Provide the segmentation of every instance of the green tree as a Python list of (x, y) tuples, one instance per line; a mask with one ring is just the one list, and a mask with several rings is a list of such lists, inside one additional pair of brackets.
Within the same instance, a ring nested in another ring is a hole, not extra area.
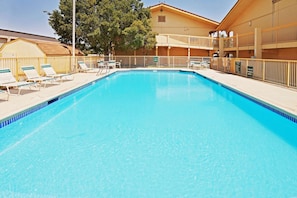
[[(116, 50), (136, 50), (141, 48), (152, 49), (156, 43), (155, 35), (152, 31), (150, 23), (151, 17), (149, 8), (144, 8), (141, 0), (85, 0), (76, 2), (76, 46), (87, 53), (102, 53), (106, 54), (110, 53), (113, 48)], [(52, 11), (49, 15), (49, 23), (59, 37), (59, 40), (63, 43), (72, 44), (72, 0), (60, 0), (59, 9)]]

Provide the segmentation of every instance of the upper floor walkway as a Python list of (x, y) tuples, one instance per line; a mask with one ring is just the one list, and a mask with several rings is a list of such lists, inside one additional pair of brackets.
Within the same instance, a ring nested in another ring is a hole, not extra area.
[(232, 51), (236, 53), (237, 58), (239, 51), (246, 50), (254, 50), (259, 51), (272, 49), (295, 48), (297, 47), (297, 22), (288, 24), (271, 28), (262, 29), (260, 28), (255, 28), (253, 32), (248, 32), (234, 35), (230, 37), (222, 37), (218, 38), (209, 36), (210, 37), (196, 36), (187, 35), (167, 34), (160, 34), (156, 36), (157, 43), (155, 47), (176, 47), (194, 49), (211, 50), (223, 52), (228, 52)]

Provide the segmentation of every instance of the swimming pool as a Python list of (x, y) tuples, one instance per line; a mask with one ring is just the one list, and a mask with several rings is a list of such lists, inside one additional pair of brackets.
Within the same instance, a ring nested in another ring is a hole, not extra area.
[(0, 197), (161, 197), (297, 197), (297, 124), (209, 80), (191, 72), (163, 71), (132, 71), (113, 74), (85, 88), (51, 104), (5, 127), (0, 129)]

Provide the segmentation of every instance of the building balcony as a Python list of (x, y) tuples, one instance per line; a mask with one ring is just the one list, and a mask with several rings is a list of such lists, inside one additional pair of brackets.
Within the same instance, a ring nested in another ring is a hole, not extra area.
[(156, 36), (156, 40), (157, 42), (156, 47), (174, 47), (187, 48), (196, 49), (213, 50), (214, 46), (218, 46), (218, 43), (217, 39), (210, 37), (191, 36), (187, 35), (167, 34), (160, 34)]

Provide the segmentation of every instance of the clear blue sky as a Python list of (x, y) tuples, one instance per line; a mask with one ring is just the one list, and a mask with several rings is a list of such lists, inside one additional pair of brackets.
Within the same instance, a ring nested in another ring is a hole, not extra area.
[[(41, 35), (54, 37), (54, 30), (49, 26), (48, 21), (48, 15), (42, 11), (51, 11), (58, 8), (60, 0), (0, 0), (0, 29), (5, 29)], [(171, 0), (164, 1), (154, 0), (142, 0), (145, 6), (145, 7), (155, 5), (161, 2), (163, 2), (172, 6), (185, 10), (210, 19), (220, 22), (234, 5), (238, 1), (236, 0)]]

